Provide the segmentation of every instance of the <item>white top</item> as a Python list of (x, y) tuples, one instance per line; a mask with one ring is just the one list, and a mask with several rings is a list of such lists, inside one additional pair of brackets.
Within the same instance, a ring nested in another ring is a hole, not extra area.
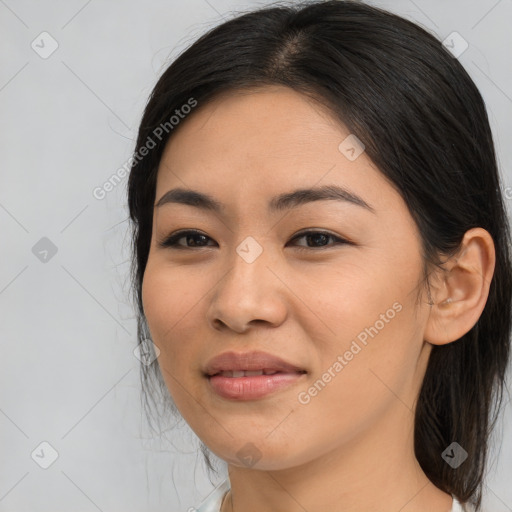
[[(230, 484), (229, 479), (226, 479), (215, 489), (212, 492), (199, 506), (196, 510), (199, 512), (220, 512), (220, 507), (224, 496), (230, 488)], [(452, 508), (450, 512), (469, 512), (468, 508), (462, 506), (458, 500), (453, 496), (453, 503)]]

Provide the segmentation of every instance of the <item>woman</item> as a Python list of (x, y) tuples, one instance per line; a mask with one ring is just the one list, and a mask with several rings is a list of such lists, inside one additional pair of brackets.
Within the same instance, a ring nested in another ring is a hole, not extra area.
[(488, 437), (500, 400), (510, 347), (512, 282), (509, 233), (490, 127), (481, 94), (458, 61), (433, 36), (411, 22), (381, 10), (351, 1), (318, 1), (299, 6), (269, 8), (238, 16), (205, 34), (173, 62), (155, 85), (141, 121), (129, 183), (128, 198), (133, 230), (133, 281), (139, 316), (139, 340), (160, 355), (143, 371), (144, 381), (153, 374), (168, 391), (172, 403), (200, 439), (208, 465), (210, 452), (227, 462), (229, 478), (200, 510), (244, 512), (260, 511), (439, 511), (480, 510)]

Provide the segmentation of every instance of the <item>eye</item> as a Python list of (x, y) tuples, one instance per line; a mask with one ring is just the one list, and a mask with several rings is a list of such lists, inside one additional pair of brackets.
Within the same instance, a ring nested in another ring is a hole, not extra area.
[[(311, 241), (314, 245), (312, 248), (308, 245), (304, 246), (299, 245), (299, 249), (310, 249), (316, 247), (321, 249), (324, 247), (332, 247), (337, 245), (346, 244), (351, 244), (351, 242), (330, 233), (321, 231), (314, 231), (310, 230), (310, 231), (303, 232), (295, 236), (291, 241), (297, 240), (303, 238), (304, 238), (308, 241)], [(328, 244), (329, 238), (335, 241), (333, 244)]]
[[(191, 249), (195, 247), (208, 247), (207, 241), (212, 239), (198, 231), (194, 230), (185, 230), (173, 234), (159, 243), (159, 246), (176, 249)], [(330, 247), (343, 244), (353, 244), (349, 241), (327, 232), (310, 230), (305, 232), (299, 233), (290, 240), (293, 241), (305, 238), (307, 242), (312, 242), (313, 246), (305, 245), (298, 245), (300, 250), (307, 249)], [(182, 239), (186, 239), (186, 244), (190, 243), (193, 245), (185, 245), (177, 243)], [(329, 239), (333, 240), (334, 244), (328, 244)]]
[[(158, 244), (162, 247), (169, 247), (175, 249), (188, 249), (194, 247), (207, 247), (204, 245), (205, 239), (211, 239), (207, 236), (203, 234), (198, 231), (192, 230), (187, 230), (185, 231), (181, 231), (173, 234)], [(178, 241), (185, 238), (187, 243), (192, 240), (192, 246), (178, 244)]]

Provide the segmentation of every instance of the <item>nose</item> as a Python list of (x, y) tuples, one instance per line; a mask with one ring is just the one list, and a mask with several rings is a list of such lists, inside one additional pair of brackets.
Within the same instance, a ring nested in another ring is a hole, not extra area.
[(243, 333), (256, 325), (265, 324), (269, 327), (276, 327), (283, 323), (287, 315), (286, 286), (279, 277), (277, 265), (272, 263), (269, 253), (264, 250), (255, 259), (247, 258), (243, 251), (243, 243), (239, 253), (233, 249), (234, 254), (230, 261), (230, 268), (215, 286), (210, 295), (210, 302), (207, 312), (207, 320), (215, 330), (230, 329), (238, 333)]

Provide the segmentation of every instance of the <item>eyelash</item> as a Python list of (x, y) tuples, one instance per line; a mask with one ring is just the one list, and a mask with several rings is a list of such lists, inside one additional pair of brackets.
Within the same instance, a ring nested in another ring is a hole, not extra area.
[[(171, 235), (158, 244), (162, 247), (180, 250), (187, 250), (194, 249), (194, 247), (181, 246), (176, 243), (181, 239), (189, 235), (203, 236), (211, 240), (211, 238), (196, 230), (186, 230), (184, 231), (178, 232)], [(324, 235), (333, 239), (335, 243), (328, 246), (318, 246), (316, 250), (320, 249), (325, 249), (329, 247), (334, 247), (337, 245), (353, 245), (352, 242), (327, 232), (310, 230), (308, 231), (302, 232), (294, 236), (290, 241), (302, 238), (309, 235)], [(315, 250), (314, 247), (298, 246), (299, 250)], [(197, 246), (200, 249), (210, 246)]]

